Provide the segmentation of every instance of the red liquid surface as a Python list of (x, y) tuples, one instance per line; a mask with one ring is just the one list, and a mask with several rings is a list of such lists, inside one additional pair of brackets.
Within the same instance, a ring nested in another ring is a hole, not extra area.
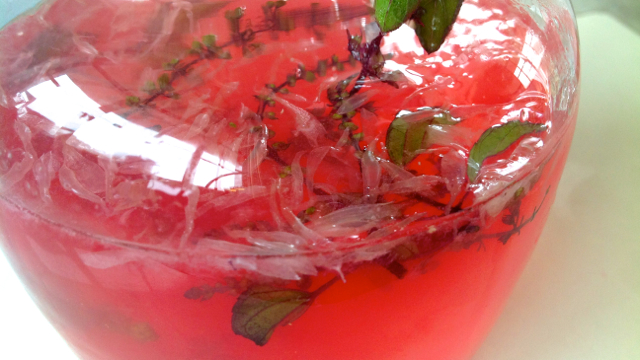
[[(359, 32), (361, 16), (328, 26), (301, 26), (308, 17), (305, 6), (290, 7), (301, 19), (297, 30), (271, 38), (268, 31), (255, 36), (265, 45), (259, 54), (243, 57), (241, 48), (229, 47), (232, 60), (202, 60), (172, 84), (179, 99), (158, 98), (145, 110), (124, 106), (126, 96), (149, 97), (138, 89), (162, 73), (162, 63), (177, 57), (184, 63), (196, 59), (183, 51), (194, 39), (215, 32), (219, 45), (231, 35), (222, 14), (228, 9), (179, 24), (188, 12), (154, 2), (80, 5), (73, 1), (57, 1), (43, 13), (46, 25), (26, 17), (4, 29), (4, 64), (24, 53), (26, 60), (1, 74), (0, 83), (13, 97), (0, 107), (0, 125), (2, 129), (0, 223), (5, 251), (39, 307), (83, 359), (465, 359), (471, 356), (495, 320), (541, 233), (568, 152), (573, 119), (553, 120), (544, 62), (523, 79), (524, 43), (539, 51), (540, 40), (531, 42), (532, 20), (501, 2), (481, 1), (464, 6), (459, 21), (441, 52), (428, 56), (401, 36), (385, 38), (382, 51), (396, 54), (386, 64), (389, 71), (401, 68), (408, 79), (397, 88), (371, 79), (362, 92), (373, 106), (351, 118), (363, 134), (357, 145), (368, 152), (359, 153), (331, 117), (325, 89), (361, 70), (360, 65), (328, 68), (326, 75), (309, 84), (301, 80), (269, 108), (279, 119), (255, 119), (264, 83), (281, 84), (301, 63), (312, 69), (320, 59), (349, 56), (344, 28)], [(444, 207), (413, 200), (407, 193), (380, 190), (396, 183), (385, 147), (386, 129), (399, 111), (425, 108), (447, 108), (459, 124), (432, 129), (429, 149), (405, 166), (407, 176), (438, 176), (441, 180), (426, 192)], [(263, 347), (232, 331), (233, 306), (248, 289), (260, 284), (315, 294), (304, 314), (279, 324)], [(514, 144), (505, 152), (486, 161), (474, 186), (464, 179), (457, 186), (471, 190), (468, 196), (444, 179), (443, 157), (461, 165), (464, 175), (469, 150), (485, 130), (514, 117), (545, 125), (552, 130)], [(323, 217), (347, 207), (373, 204), (362, 199), (377, 190), (375, 204), (407, 204), (376, 224), (349, 235), (316, 225)], [(330, 244), (296, 244), (289, 253), (258, 246), (238, 232), (287, 232), (309, 241), (288, 215), (296, 216)], [(124, 132), (158, 126), (168, 150), (160, 164), (153, 155), (129, 152), (139, 139)], [(495, 9), (490, 18), (501, 24), (502, 41), (492, 37), (474, 18), (481, 9)], [(265, 141), (270, 149), (283, 142), (289, 147), (261, 157), (256, 127), (276, 132)], [(63, 124), (54, 110), (61, 100), (85, 110)], [(372, 191), (362, 157), (372, 153), (380, 173)], [(126, 122), (123, 132), (102, 131), (113, 113)], [(72, 97), (71, 83), (101, 107), (99, 111)], [(256, 2), (247, 2), (245, 18), (260, 19), (261, 11)], [(51, 84), (50, 92), (38, 96), (33, 89), (40, 84)], [(394, 230), (372, 241), (371, 234), (386, 227)], [(464, 35), (475, 29), (480, 39), (477, 46)], [(300, 166), (305, 186), (296, 183), (296, 163)], [(29, 106), (42, 99), (54, 99), (48, 107)], [(524, 160), (521, 170), (510, 170), (509, 165)], [(397, 246), (408, 248), (411, 256), (402, 257)], [(174, 27), (156, 19), (176, 18)], [(304, 212), (312, 206), (317, 212), (305, 219)], [(181, 166), (165, 161), (174, 154)], [(406, 272), (393, 271), (394, 259)], [(548, 39), (547, 52), (559, 45)], [(200, 289), (196, 300), (188, 293)], [(513, 222), (524, 225), (513, 232)]]

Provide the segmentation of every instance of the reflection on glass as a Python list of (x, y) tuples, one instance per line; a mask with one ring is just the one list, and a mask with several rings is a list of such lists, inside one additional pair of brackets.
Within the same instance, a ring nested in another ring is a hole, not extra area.
[[(151, 174), (160, 178), (179, 182), (183, 181), (189, 164), (197, 149), (194, 145), (167, 135), (158, 135), (157, 131), (136, 124), (112, 112), (106, 113), (101, 110), (100, 105), (92, 99), (65, 74), (52, 80), (44, 82), (30, 88), (27, 93), (35, 99), (26, 105), (29, 109), (38, 113), (52, 122), (60, 129), (68, 130), (73, 132), (72, 140), (76, 140), (75, 145), (92, 153), (110, 158), (119, 158), (132, 157), (154, 162)], [(214, 187), (220, 190), (228, 189), (234, 187), (236, 178), (225, 175), (235, 174), (242, 171), (241, 166), (204, 151), (198, 161), (192, 181), (193, 185), (201, 187), (208, 186), (213, 179), (217, 179)], [(179, 189), (170, 189), (155, 182), (150, 183), (155, 189), (175, 194)]]

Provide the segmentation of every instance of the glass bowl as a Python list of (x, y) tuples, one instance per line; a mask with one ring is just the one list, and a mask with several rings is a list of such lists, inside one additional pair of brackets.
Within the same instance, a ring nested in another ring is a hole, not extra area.
[(490, 329), (532, 251), (545, 222), (567, 156), (576, 118), (579, 64), (575, 20), (568, 0), (466, 0), (440, 49), (425, 47), (415, 35), (427, 25), (419, 17), (384, 35), (373, 18), (372, 4), (358, 1), (202, 1), (51, 0), (12, 20), (0, 33), (0, 246), (39, 307), (82, 359), (469, 359)]

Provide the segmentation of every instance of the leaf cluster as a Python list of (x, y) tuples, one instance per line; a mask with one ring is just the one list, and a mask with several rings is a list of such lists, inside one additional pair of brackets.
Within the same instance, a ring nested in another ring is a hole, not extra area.
[(464, 0), (376, 0), (374, 8), (376, 18), (380, 27), (383, 32), (389, 32), (398, 28), (404, 23), (411, 20), (415, 21), (416, 26), (415, 31), (424, 49), (429, 53), (437, 51), (445, 40), (456, 20), (462, 4)]

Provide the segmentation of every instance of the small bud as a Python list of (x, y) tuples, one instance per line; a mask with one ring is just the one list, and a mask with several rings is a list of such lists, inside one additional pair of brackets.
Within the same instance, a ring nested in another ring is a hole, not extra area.
[(274, 120), (277, 119), (276, 114), (274, 112), (270, 111), (268, 112), (266, 112), (265, 115), (266, 118)]
[(289, 94), (289, 90), (287, 88), (283, 88), (278, 91), (282, 94)]
[(357, 133), (352, 135), (353, 139), (358, 140), (356, 141), (361, 141), (364, 137), (364, 133), (360, 132), (361, 133)]
[(333, 119), (336, 120), (340, 120), (344, 117), (343, 116), (342, 114), (334, 113), (332, 116)]
[(276, 136), (276, 132), (274, 130), (270, 129), (268, 131), (268, 138), (270, 139)]
[(336, 70), (339, 71), (344, 71), (344, 64), (340, 62), (336, 64)]
[(207, 48), (211, 48), (215, 47), (216, 43), (216, 36), (214, 35), (206, 35), (202, 37), (202, 44), (204, 44)]
[(155, 82), (151, 81), (147, 81), (141, 90), (149, 94), (153, 94), (157, 90)]
[(280, 8), (286, 5), (286, 1), (276, 1), (275, 3), (275, 7), (278, 8)]
[(295, 87), (296, 83), (297, 80), (295, 75), (287, 75), (287, 78), (288, 86), (293, 87)]
[(333, 65), (337, 65), (340, 61), (339, 62), (339, 58), (338, 56), (334, 54), (331, 58)]
[(179, 63), (179, 59), (174, 59), (171, 61), (163, 64), (164, 71), (165, 70), (170, 71), (175, 69)]
[(228, 20), (238, 20), (244, 16), (244, 9), (240, 7), (234, 8), (236, 9), (226, 11), (225, 16)]
[(308, 215), (312, 215), (318, 210), (314, 207), (312, 206), (310, 207), (305, 210), (305, 214)]
[(135, 96), (128, 96), (126, 99), (126, 105), (129, 106), (137, 106), (140, 102), (141, 101), (139, 97)]
[(315, 74), (311, 71), (306, 71), (304, 74), (304, 79), (309, 82), (313, 82), (316, 78)]
[(229, 51), (226, 51), (221, 53), (217, 56), (221, 59), (231, 59), (231, 55)]
[(192, 43), (191, 50), (196, 53), (201, 53), (204, 47), (202, 43), (198, 41), (193, 41)]
[(237, 128), (237, 125), (233, 122), (229, 122), (229, 127), (233, 128)]
[(339, 125), (339, 129), (344, 130), (344, 129), (348, 129), (352, 131), (358, 129), (358, 126), (351, 122), (344, 122)]
[(171, 89), (171, 79), (170, 77), (166, 72), (158, 77), (157, 83), (160, 90), (163, 91), (167, 91)]

